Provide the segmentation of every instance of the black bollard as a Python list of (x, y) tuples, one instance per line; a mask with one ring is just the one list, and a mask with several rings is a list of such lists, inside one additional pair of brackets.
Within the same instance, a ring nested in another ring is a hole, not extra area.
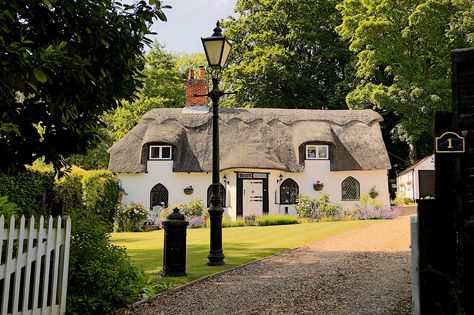
[(167, 218), (167, 220), (163, 221), (164, 237), (163, 269), (162, 274), (165, 276), (186, 276), (186, 230), (189, 222), (185, 221), (184, 215), (180, 213), (178, 208), (174, 208), (172, 213)]

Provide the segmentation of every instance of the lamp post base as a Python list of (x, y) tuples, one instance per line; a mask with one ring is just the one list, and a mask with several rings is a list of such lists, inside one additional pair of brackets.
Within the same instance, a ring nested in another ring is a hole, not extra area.
[[(222, 248), (222, 222), (223, 210), (220, 204), (220, 200), (218, 200), (219, 206), (215, 207), (211, 205), (209, 211), (208, 211), (210, 219), (210, 249), (208, 257), (208, 266), (219, 266), (224, 264), (224, 256)], [(220, 198), (219, 193), (211, 195), (211, 204), (214, 201), (212, 196), (216, 196)], [(213, 187), (218, 187), (218, 184)]]
[(225, 257), (222, 250), (212, 250), (209, 252), (208, 259), (208, 263), (206, 263), (210, 266), (219, 266), (224, 265), (224, 257)]

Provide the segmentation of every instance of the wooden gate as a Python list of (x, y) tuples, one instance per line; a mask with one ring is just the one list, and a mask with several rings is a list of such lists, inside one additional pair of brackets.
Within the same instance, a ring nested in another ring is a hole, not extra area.
[(25, 227), (25, 217), (21, 217), (20, 221), (15, 223), (15, 218), (11, 217), (9, 225), (5, 227), (5, 219), (1, 215), (0, 222), (0, 314), (64, 314), (66, 309), (66, 299), (71, 223), (70, 217), (66, 221), (66, 227), (62, 228), (62, 220), (60, 216), (55, 220), (50, 216), (48, 222), (48, 227), (44, 227), (44, 218), (41, 216), (37, 225), (33, 216), (29, 221), (29, 227)]
[(453, 67), (453, 79), (452, 84), (453, 92), (454, 112), (437, 112), (435, 118), (436, 153), (435, 160), (435, 200), (419, 200), (418, 205), (420, 300), (420, 309), (422, 314), (474, 314), (474, 153), (474, 48), (452, 51)]

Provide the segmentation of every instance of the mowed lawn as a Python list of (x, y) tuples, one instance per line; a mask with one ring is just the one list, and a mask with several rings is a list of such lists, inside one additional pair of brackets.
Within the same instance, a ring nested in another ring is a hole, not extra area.
[[(187, 229), (187, 277), (179, 277), (167, 278), (162, 280), (172, 285), (183, 284), (201, 277), (210, 274), (234, 267), (276, 253), (293, 248), (352, 229), (368, 224), (374, 221), (343, 221), (339, 222), (329, 222), (294, 224), (294, 225), (240, 227), (223, 229), (223, 249), (225, 257), (225, 265), (216, 267), (207, 266), (207, 257), (209, 249), (209, 229)], [(122, 233), (113, 233), (111, 239), (113, 244), (126, 247), (128, 253), (136, 263), (144, 268), (147, 273), (157, 274), (161, 271), (163, 263), (163, 230), (148, 232)]]

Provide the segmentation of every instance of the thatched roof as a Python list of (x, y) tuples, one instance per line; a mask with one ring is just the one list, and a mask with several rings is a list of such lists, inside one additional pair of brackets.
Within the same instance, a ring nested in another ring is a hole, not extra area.
[[(390, 169), (390, 163), (382, 137), (379, 123), (383, 120), (381, 116), (372, 110), (318, 110), (253, 108), (249, 109), (220, 109), (220, 169), (242, 168), (277, 169), (292, 172), (302, 172), (304, 168), (304, 145), (308, 143), (330, 143), (330, 163), (332, 171), (353, 170)], [(110, 156), (109, 169), (113, 172), (122, 172), (139, 173), (147, 171), (148, 145), (154, 143), (165, 143), (173, 145), (173, 171), (178, 172), (207, 172), (212, 170), (212, 116), (210, 112), (164, 108), (148, 111), (133, 129), (109, 149)]]

